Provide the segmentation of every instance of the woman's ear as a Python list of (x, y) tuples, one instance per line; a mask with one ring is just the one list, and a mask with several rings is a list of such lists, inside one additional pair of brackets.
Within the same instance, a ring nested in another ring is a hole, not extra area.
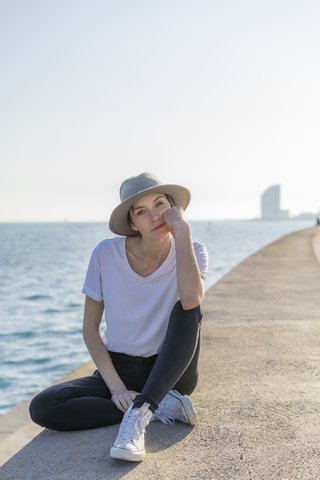
[(131, 213), (131, 209), (130, 209), (127, 215), (127, 221), (130, 226), (134, 231), (138, 231), (137, 227), (134, 224), (132, 220)]
[(134, 231), (138, 231), (138, 228), (133, 224), (135, 223), (131, 222), (131, 227)]

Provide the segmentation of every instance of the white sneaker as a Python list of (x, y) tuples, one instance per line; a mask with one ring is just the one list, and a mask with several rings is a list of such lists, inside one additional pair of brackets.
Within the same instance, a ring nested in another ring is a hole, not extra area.
[(133, 408), (133, 403), (126, 412), (120, 425), (119, 432), (113, 446), (110, 451), (110, 457), (131, 461), (142, 461), (145, 455), (145, 439), (144, 441), (145, 428), (149, 423), (152, 416), (152, 411), (148, 408), (150, 404), (144, 403), (142, 407), (138, 408)]
[(176, 419), (177, 420), (194, 426), (197, 422), (197, 418), (191, 401), (189, 397), (180, 395), (176, 390), (171, 390), (162, 401), (150, 421), (155, 421), (160, 420), (164, 424), (169, 424), (174, 425)]

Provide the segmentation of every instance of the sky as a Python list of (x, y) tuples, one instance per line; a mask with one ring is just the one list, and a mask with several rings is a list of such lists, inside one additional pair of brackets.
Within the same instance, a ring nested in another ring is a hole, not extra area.
[(291, 215), (320, 211), (320, 127), (320, 2), (308, 0), (115, 0), (0, 0), (0, 105), (1, 127), (0, 158), (0, 222), (65, 221), (106, 221), (119, 202), (119, 186), (124, 179), (148, 170), (158, 176), (162, 182), (182, 185), (190, 189), (193, 199), (186, 213), (187, 219), (242, 219), (259, 217), (261, 196), (270, 185), (281, 184), (281, 208), (289, 210)]

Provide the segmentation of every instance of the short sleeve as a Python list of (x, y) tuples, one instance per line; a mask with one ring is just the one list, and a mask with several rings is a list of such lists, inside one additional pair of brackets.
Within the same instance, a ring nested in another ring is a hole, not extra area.
[(82, 293), (88, 296), (94, 300), (99, 302), (103, 301), (102, 291), (101, 272), (101, 266), (100, 257), (99, 253), (98, 248), (95, 248), (91, 256), (88, 268), (84, 285), (82, 291)]
[(203, 279), (207, 279), (206, 278), (208, 267), (209, 262), (207, 250), (204, 245), (201, 244), (197, 242), (193, 242), (193, 246), (198, 265), (199, 267), (200, 273)]

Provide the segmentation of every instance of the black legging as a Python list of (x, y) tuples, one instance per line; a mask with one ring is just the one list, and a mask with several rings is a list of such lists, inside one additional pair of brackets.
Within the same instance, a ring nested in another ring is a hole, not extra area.
[[(183, 395), (188, 395), (192, 393), (196, 386), (198, 378), (198, 362), (200, 347), (200, 328), (202, 315), (199, 307), (189, 310), (183, 310), (180, 300), (175, 305), (172, 311), (166, 336), (160, 353), (151, 357), (137, 357), (114, 352), (109, 352), (116, 370), (127, 389), (142, 392), (134, 399), (134, 407), (140, 407), (145, 401), (150, 405), (150, 409), (154, 412), (167, 393), (173, 388)], [(101, 427), (121, 422), (123, 415), (111, 399), (111, 393), (100, 374), (97, 370), (92, 376), (77, 379), (52, 386), (35, 396), (30, 405), (30, 414), (33, 421), (41, 426), (60, 431), (81, 430)]]

